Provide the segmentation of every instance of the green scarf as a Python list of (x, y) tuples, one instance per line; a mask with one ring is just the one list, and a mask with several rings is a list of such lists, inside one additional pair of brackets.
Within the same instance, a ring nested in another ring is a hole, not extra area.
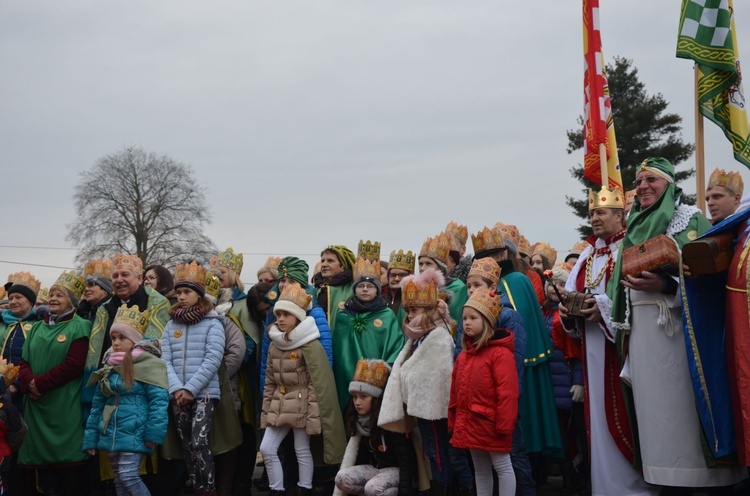
[[(141, 382), (159, 387), (168, 390), (169, 388), (166, 370), (166, 365), (162, 359), (148, 352), (145, 352), (134, 358), (133, 363), (135, 380)], [(109, 377), (113, 372), (122, 375), (121, 365), (112, 366), (105, 364), (102, 368), (93, 373), (88, 381), (87, 386), (100, 383), (102, 391), (105, 396), (110, 397), (114, 395), (110, 387)]]

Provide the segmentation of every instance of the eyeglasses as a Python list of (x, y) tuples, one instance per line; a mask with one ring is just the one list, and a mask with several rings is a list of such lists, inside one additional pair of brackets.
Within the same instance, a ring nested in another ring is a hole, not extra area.
[(357, 286), (363, 289), (368, 289), (373, 290), (377, 289), (376, 285), (375, 285), (371, 283), (363, 283), (365, 282), (361, 283)]
[(653, 184), (660, 180), (664, 180), (663, 178), (655, 176), (644, 176), (646, 177), (639, 178), (635, 180), (634, 184), (636, 188), (640, 186), (644, 180), (645, 181), (650, 185), (654, 185)]
[(88, 287), (92, 287), (96, 285), (98, 285), (93, 281), (86, 281), (86, 286)]

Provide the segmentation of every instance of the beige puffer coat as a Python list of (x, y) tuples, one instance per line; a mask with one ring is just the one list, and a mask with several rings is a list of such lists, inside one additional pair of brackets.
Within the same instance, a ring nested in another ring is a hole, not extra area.
[(320, 412), (312, 382), (308, 372), (301, 346), (319, 338), (319, 332), (312, 317), (307, 317), (289, 335), (290, 341), (284, 340), (283, 335), (274, 324), (268, 330), (271, 343), (269, 349), (261, 419), (261, 427), (274, 426), (288, 426), (292, 428), (304, 428), (309, 436), (320, 434), (322, 429), (320, 417)]

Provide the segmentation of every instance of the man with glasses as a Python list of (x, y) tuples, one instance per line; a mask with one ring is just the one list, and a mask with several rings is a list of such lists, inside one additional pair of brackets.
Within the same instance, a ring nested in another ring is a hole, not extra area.
[(112, 296), (111, 265), (111, 260), (96, 260), (87, 263), (84, 269), (86, 287), (84, 290), (80, 303), (77, 309), (77, 314), (83, 318), (89, 320), (93, 325), (99, 306)]

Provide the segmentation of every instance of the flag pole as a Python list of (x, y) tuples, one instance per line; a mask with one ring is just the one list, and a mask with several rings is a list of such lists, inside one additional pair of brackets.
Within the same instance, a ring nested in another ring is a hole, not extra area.
[(609, 188), (608, 168), (607, 163), (607, 158), (606, 143), (599, 143), (599, 152), (601, 172), (602, 184), (603, 187)]
[(695, 145), (696, 167), (696, 181), (697, 205), (705, 216), (706, 211), (705, 190), (706, 185), (705, 178), (704, 132), (703, 117), (700, 111), (700, 106), (698, 89), (700, 73), (698, 65), (694, 64), (695, 106)]

